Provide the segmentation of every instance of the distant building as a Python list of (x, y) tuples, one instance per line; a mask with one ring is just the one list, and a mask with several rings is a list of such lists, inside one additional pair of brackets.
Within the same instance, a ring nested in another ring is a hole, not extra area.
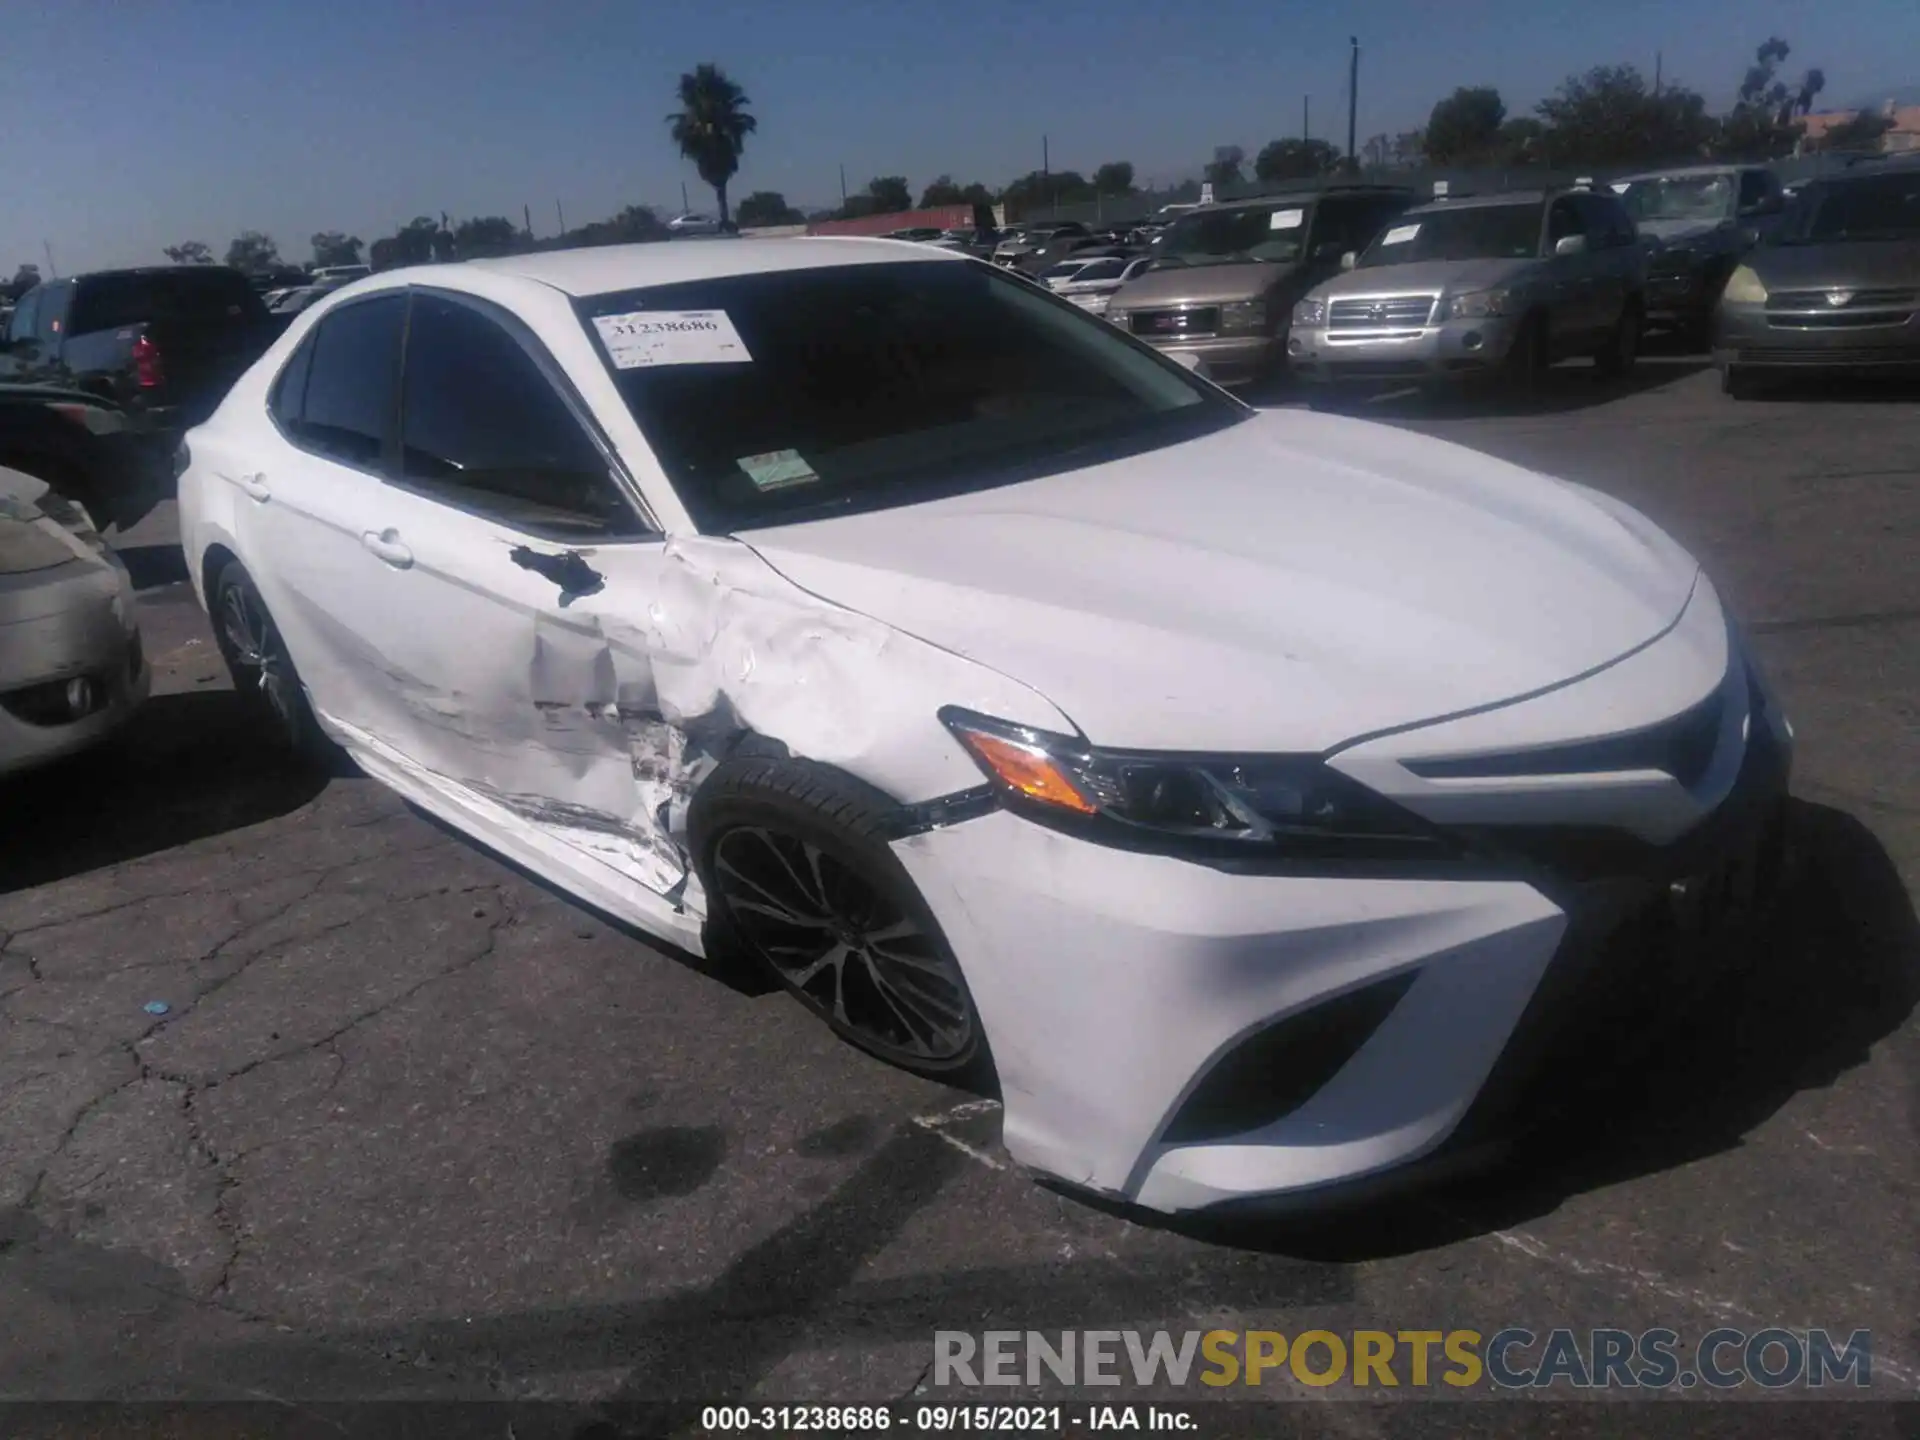
[[(1881, 138), (1880, 149), (1887, 153), (1920, 151), (1920, 105), (1901, 106), (1890, 100), (1882, 107), (1882, 113), (1892, 120), (1893, 126)], [(1805, 144), (1808, 149), (1816, 148), (1830, 130), (1855, 118), (1862, 112), (1853, 110), (1810, 113), (1805, 118)]]

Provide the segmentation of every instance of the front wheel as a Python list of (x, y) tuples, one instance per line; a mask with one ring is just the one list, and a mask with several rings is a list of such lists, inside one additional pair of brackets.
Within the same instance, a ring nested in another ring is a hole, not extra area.
[(1546, 316), (1536, 313), (1527, 317), (1513, 341), (1505, 359), (1501, 377), (1503, 387), (1511, 397), (1522, 400), (1531, 400), (1539, 393), (1548, 364), (1548, 342)]
[(708, 943), (736, 944), (762, 963), (800, 1003), (854, 1045), (904, 1070), (976, 1088), (992, 1089), (992, 1065), (986, 1036), (961, 969), (932, 912), (889, 846), (890, 800), (849, 776), (812, 762), (756, 758), (724, 761), (695, 796), (689, 817), (689, 840), (708, 901)]
[(1643, 326), (1642, 315), (1637, 305), (1628, 304), (1623, 310), (1619, 320), (1604, 347), (1595, 357), (1596, 367), (1603, 377), (1620, 378), (1629, 374), (1636, 363)]

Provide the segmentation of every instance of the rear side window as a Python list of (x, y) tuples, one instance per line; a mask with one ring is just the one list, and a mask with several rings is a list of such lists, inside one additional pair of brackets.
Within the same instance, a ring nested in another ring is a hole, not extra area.
[(297, 420), (284, 422), (291, 437), (303, 448), (361, 469), (378, 469), (392, 424), (401, 335), (405, 313), (405, 297), (395, 293), (344, 306), (325, 317), (303, 348), (310, 350), (303, 398)]
[(533, 357), (500, 323), (470, 305), (420, 292), (413, 299), (406, 341), (401, 447), (402, 473), (411, 486), (516, 527), (538, 531), (564, 529), (620, 534), (638, 534), (642, 527), (612, 483), (606, 459)]
[(71, 318), (70, 333), (85, 333), (148, 322), (175, 321), (230, 323), (254, 321), (266, 315), (263, 305), (242, 274), (219, 266), (202, 269), (101, 275), (87, 278), (79, 287)]
[(305, 339), (277, 378), (269, 399), (269, 407), (281, 427), (290, 437), (294, 435), (302, 418), (307, 381), (318, 331)]

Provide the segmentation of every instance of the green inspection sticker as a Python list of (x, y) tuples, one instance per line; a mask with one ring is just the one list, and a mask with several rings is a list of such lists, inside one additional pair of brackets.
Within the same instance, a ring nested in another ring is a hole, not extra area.
[(737, 463), (759, 490), (766, 491), (816, 481), (820, 477), (796, 450), (787, 449), (739, 458)]

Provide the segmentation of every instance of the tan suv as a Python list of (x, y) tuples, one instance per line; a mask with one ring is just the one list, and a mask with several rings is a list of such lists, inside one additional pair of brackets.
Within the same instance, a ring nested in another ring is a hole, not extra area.
[(1199, 208), (1177, 219), (1154, 247), (1151, 269), (1114, 294), (1107, 317), (1140, 339), (1167, 351), (1199, 359), (1216, 383), (1235, 385), (1259, 380), (1283, 365), (1289, 319), (1295, 302), (1318, 282), (1337, 273), (1342, 254), (1364, 249), (1391, 220), (1415, 202), (1411, 191), (1386, 187), (1339, 186), (1312, 189)]

